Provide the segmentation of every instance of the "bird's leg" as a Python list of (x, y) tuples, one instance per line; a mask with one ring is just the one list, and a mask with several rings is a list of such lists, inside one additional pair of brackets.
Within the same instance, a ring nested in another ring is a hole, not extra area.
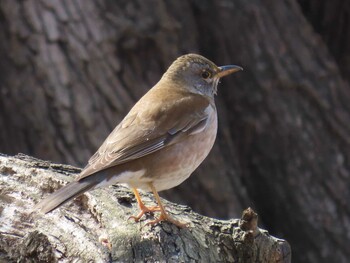
[(130, 216), (129, 219), (131, 218), (138, 222), (142, 216), (146, 213), (154, 212), (156, 211), (160, 211), (160, 207), (158, 206), (150, 207), (146, 207), (144, 203), (142, 201), (137, 189), (136, 188), (132, 188), (132, 189), (134, 193), (140, 209), (141, 210), (139, 214), (136, 216)]
[(156, 219), (147, 223), (146, 225), (154, 225), (162, 221), (168, 221), (177, 226), (181, 228), (184, 228), (188, 226), (188, 224), (180, 222), (169, 216), (169, 215), (165, 210), (163, 205), (158, 194), (158, 193), (152, 183), (149, 183), (149, 185), (152, 191), (157, 202), (161, 213), (158, 219)]

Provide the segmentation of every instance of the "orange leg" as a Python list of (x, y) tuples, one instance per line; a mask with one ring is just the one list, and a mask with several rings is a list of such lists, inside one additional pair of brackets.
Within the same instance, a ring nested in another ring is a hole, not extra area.
[(159, 209), (161, 213), (158, 219), (156, 219), (147, 223), (146, 225), (154, 225), (162, 221), (168, 221), (177, 226), (181, 228), (184, 228), (188, 226), (188, 224), (180, 222), (176, 220), (169, 216), (169, 215), (165, 210), (158, 194), (158, 193), (151, 182), (149, 185), (153, 193), (158, 204), (158, 209)]
[(142, 201), (140, 196), (136, 188), (132, 188), (132, 189), (134, 193), (140, 209), (141, 210), (139, 214), (136, 216), (130, 216), (129, 219), (131, 218), (135, 220), (135, 222), (138, 222), (142, 216), (146, 213), (149, 213), (159, 211), (161, 210), (159, 206), (151, 207), (146, 207)]

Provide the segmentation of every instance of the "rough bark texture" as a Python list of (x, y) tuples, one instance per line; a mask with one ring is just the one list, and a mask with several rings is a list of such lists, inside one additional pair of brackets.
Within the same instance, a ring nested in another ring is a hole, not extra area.
[[(25, 156), (10, 157), (0, 156), (0, 261), (13, 262), (127, 262), (257, 262), (265, 263), (270, 262), (289, 263), (291, 258), (290, 247), (286, 241), (270, 236), (268, 232), (257, 227), (257, 215), (250, 209), (245, 210), (241, 220), (235, 219), (224, 221), (217, 220), (202, 216), (193, 212), (187, 207), (165, 202), (167, 207), (179, 220), (190, 222), (190, 226), (185, 229), (180, 229), (166, 222), (154, 227), (144, 226), (145, 222), (135, 223), (127, 218), (137, 213), (137, 204), (129, 189), (119, 186), (93, 191), (82, 196), (75, 201), (51, 213), (44, 215), (31, 210), (33, 204), (41, 198), (44, 193), (51, 192), (64, 182), (72, 179), (67, 175), (80, 170), (73, 167), (45, 162)], [(142, 194), (147, 203), (151, 202), (149, 194)]]
[(238, 217), (244, 207), (251, 206), (258, 212), (264, 225), (274, 233), (287, 239), (292, 245), (296, 262), (347, 262), (350, 257), (348, 246), (350, 242), (350, 182), (349, 177), (350, 139), (349, 49), (349, 5), (346, 0), (327, 1), (299, 0), (301, 7), (296, 0), (276, 1), (242, 0), (228, 1), (200, 0), (183, 1), (31, 0), (23, 1), (0, 1), (0, 121), (0, 151), (7, 153), (23, 152), (42, 158), (64, 163), (83, 165), (136, 100), (156, 82), (169, 64), (179, 55), (190, 52), (201, 53), (219, 64), (235, 63), (244, 67), (244, 72), (225, 79), (219, 88), (218, 104), (220, 129), (215, 147), (204, 165), (187, 181), (179, 187), (163, 194), (170, 200), (190, 205), (196, 211), (219, 218)]
[(350, 5), (350, 1), (338, 0), (327, 1), (309, 0), (298, 0), (306, 17), (314, 27), (315, 31), (321, 35), (331, 53), (336, 60), (343, 77), (350, 81)]

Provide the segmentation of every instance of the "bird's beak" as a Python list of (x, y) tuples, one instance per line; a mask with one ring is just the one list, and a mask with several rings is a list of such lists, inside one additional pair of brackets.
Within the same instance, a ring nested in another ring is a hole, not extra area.
[(243, 68), (239, 66), (235, 65), (227, 65), (225, 66), (221, 66), (219, 67), (219, 71), (216, 75), (220, 78), (236, 72), (243, 70)]

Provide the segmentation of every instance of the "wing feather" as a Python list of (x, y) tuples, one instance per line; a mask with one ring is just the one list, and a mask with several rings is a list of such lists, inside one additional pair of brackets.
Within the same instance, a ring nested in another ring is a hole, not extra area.
[(189, 135), (203, 131), (205, 129), (208, 117), (208, 113), (207, 108), (212, 106), (209, 101), (200, 97), (196, 97), (198, 103), (193, 103), (193, 96), (185, 97), (181, 93), (178, 100), (173, 99), (168, 102), (173, 104), (167, 109), (162, 108), (164, 101), (153, 106), (153, 112), (147, 111), (147, 107), (142, 107), (142, 99), (138, 102), (124, 119), (112, 132), (94, 155), (90, 159), (87, 165), (81, 173), (79, 179), (80, 179), (102, 170), (137, 159), (155, 152), (174, 143), (179, 140), (185, 139)]

